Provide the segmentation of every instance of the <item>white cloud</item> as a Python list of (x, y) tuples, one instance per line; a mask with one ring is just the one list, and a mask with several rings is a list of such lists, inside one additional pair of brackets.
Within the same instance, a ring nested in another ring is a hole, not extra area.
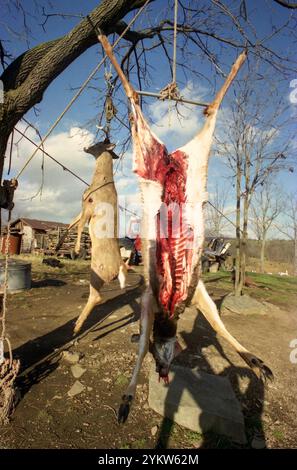
[[(31, 200), (30, 198), (38, 192), (42, 179), (41, 165), (43, 153), (39, 151), (19, 178), (19, 185), (14, 198), (15, 205), (13, 217), (22, 216), (68, 222), (80, 211), (82, 194), (86, 187), (83, 183), (52, 161), (49, 157), (45, 156), (44, 163), (44, 184), (41, 199), (40, 195)], [(44, 145), (44, 149), (51, 155), (87, 182), (91, 180), (95, 162), (92, 156), (83, 152), (83, 147), (89, 145), (93, 140), (94, 136), (88, 131), (73, 127), (67, 132), (63, 132), (50, 136)], [(35, 148), (27, 139), (22, 139), (18, 145), (18, 150), (14, 147), (12, 162), (13, 173), (9, 174), (9, 178), (17, 174)], [(28, 129), (26, 135), (36, 143), (40, 143), (33, 129)], [(25, 131), (25, 126), (18, 124), (20, 131)]]

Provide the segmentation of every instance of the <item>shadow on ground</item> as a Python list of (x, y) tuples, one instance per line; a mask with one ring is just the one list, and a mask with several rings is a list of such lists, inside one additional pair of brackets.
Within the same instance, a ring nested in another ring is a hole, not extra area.
[(54, 287), (61, 287), (66, 285), (67, 283), (64, 281), (56, 279), (47, 278), (45, 279), (36, 281), (32, 281), (31, 284), (31, 288), (35, 288)]
[[(14, 358), (21, 360), (21, 373), (26, 371), (26, 375), (20, 376), (18, 383), (22, 396), (35, 384), (39, 382), (49, 375), (59, 365), (60, 354), (52, 354), (61, 349), (74, 339), (73, 334), (73, 330), (76, 318), (74, 318), (55, 329), (41, 336), (35, 338), (14, 349), (13, 352)], [(140, 287), (142, 283), (142, 277), (136, 286), (130, 289), (124, 294), (119, 290), (121, 294), (108, 299), (103, 303), (94, 308), (92, 312), (84, 324), (77, 339), (91, 328), (98, 324), (98, 328), (94, 331), (100, 331), (108, 327), (108, 331), (98, 335), (94, 341), (95, 341), (130, 323), (137, 321), (139, 317), (139, 304), (135, 301), (140, 294)], [(99, 326), (109, 315), (117, 309), (129, 304), (134, 312), (121, 319), (114, 322), (104, 324), (104, 326)], [(127, 322), (123, 324), (123, 320)], [(121, 322), (120, 326), (117, 322)]]
[[(195, 351), (197, 360), (195, 365), (191, 363), (191, 366), (199, 368), (207, 373), (228, 378), (236, 396), (239, 401), (244, 416), (245, 424), (245, 432), (247, 439), (247, 444), (238, 444), (230, 441), (227, 437), (210, 432), (209, 429), (205, 428), (204, 419), (203, 404), (200, 402), (197, 393), (195, 398), (198, 407), (202, 410), (199, 420), (199, 425), (201, 429), (201, 437), (197, 432), (197, 441), (199, 441), (199, 448), (223, 448), (250, 447), (250, 443), (253, 437), (257, 436), (257, 438), (265, 448), (265, 436), (262, 423), (262, 417), (264, 397), (265, 390), (263, 382), (256, 377), (248, 367), (239, 367), (234, 365), (225, 353), (221, 345), (218, 341), (215, 333), (201, 314), (198, 314), (191, 332), (181, 332), (180, 334), (184, 341), (187, 347), (176, 359), (175, 363), (189, 364), (188, 356), (191, 355), (191, 361)], [(176, 393), (177, 387), (174, 387), (174, 379), (169, 386), (167, 394), (165, 408), (167, 417), (163, 419), (155, 448), (169, 448), (171, 434), (173, 430), (174, 422), (174, 416), (178, 409), (181, 397), (184, 390), (180, 389)], [(217, 375), (203, 350), (211, 345), (215, 347), (217, 353), (229, 364)], [(242, 379), (248, 384), (243, 392)], [(176, 402), (176, 408), (172, 410), (172, 401)]]

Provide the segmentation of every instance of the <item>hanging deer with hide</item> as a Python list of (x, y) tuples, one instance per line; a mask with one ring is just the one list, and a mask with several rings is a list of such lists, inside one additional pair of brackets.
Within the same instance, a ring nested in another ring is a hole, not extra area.
[(83, 310), (77, 320), (74, 329), (74, 334), (78, 333), (89, 315), (95, 306), (102, 302), (100, 291), (104, 283), (108, 283), (118, 276), (121, 288), (125, 288), (127, 270), (126, 266), (121, 257), (118, 239), (118, 227), (117, 194), (113, 177), (113, 159), (119, 158), (113, 151), (115, 144), (106, 141), (97, 143), (83, 150), (89, 154), (93, 155), (96, 160), (95, 170), (91, 184), (85, 191), (82, 198), (82, 211), (70, 224), (64, 237), (59, 242), (56, 248), (56, 252), (60, 247), (64, 238), (71, 229), (77, 226), (77, 239), (74, 252), (79, 255), (80, 249), (82, 232), (88, 222), (91, 241), (91, 268), (90, 291), (88, 300)]

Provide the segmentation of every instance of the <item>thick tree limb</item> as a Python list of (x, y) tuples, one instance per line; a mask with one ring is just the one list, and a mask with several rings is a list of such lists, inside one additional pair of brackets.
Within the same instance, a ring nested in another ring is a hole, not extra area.
[(0, 177), (2, 177), (4, 154), (9, 136), (14, 126), (24, 114), (41, 100), (44, 92), (53, 80), (71, 63), (86, 50), (98, 41), (92, 25), (97, 26), (110, 33), (115, 31), (116, 24), (129, 12), (144, 5), (146, 0), (102, 0), (98, 6), (84, 19), (67, 34), (59, 39), (42, 44), (25, 53), (17, 59), (8, 67), (0, 78), (4, 84), (4, 104), (0, 104)]
[(297, 3), (290, 3), (286, 1), (282, 0), (275, 0), (273, 1), (280, 5), (286, 8), (291, 9), (297, 9)]
[(13, 115), (14, 124), (34, 105), (41, 101), (44, 92), (48, 86), (62, 71), (88, 48), (97, 43), (97, 38), (92, 24), (98, 26), (109, 33), (115, 31), (116, 23), (130, 11), (144, 4), (146, 0), (136, 1), (132, 2), (128, 0), (104, 0), (90, 13), (89, 18), (84, 19), (66, 35), (59, 39), (40, 45), (24, 54), (11, 64), (3, 74), (1, 78), (4, 84), (5, 94), (5, 104), (10, 115)]

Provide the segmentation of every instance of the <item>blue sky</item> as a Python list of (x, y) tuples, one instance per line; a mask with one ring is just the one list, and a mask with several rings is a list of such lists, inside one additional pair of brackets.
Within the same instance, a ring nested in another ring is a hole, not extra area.
[[(31, 201), (27, 199), (37, 192), (41, 179), (40, 164), (41, 158), (37, 155), (34, 161), (20, 179), (16, 209), (17, 215), (23, 215), (68, 221), (80, 211), (80, 195), (85, 188), (80, 182), (53, 165), (50, 161), (46, 161), (45, 182), (42, 199), (38, 197)], [(91, 177), (93, 166), (92, 157), (86, 155), (82, 150), (82, 144), (95, 138), (96, 129), (95, 122), (86, 128), (87, 122), (98, 114), (103, 104), (104, 81), (102, 68), (91, 84), (93, 88), (85, 91), (66, 115), (44, 147), (54, 156), (89, 181)], [(78, 88), (102, 57), (100, 45), (91, 48), (73, 63), (53, 82), (45, 93), (42, 101), (37, 107), (39, 111), (38, 116), (32, 111), (25, 116), (37, 126), (43, 135), (64, 108), (75, 92), (72, 88)], [(178, 121), (174, 109), (168, 114), (168, 106), (148, 97), (144, 110), (145, 114), (153, 119), (156, 132), (170, 149), (183, 144), (196, 133), (202, 121), (202, 108), (188, 106), (181, 110), (185, 118)], [(207, 60), (195, 60), (195, 44), (188, 47), (192, 55), (192, 66), (206, 76), (210, 78), (210, 82), (196, 78), (189, 73), (187, 78), (178, 68), (177, 77), (180, 88), (185, 96), (209, 101), (221, 82), (221, 78), (216, 78)], [(264, 0), (247, 1), (249, 17), (261, 38), (271, 33), (271, 17), (276, 26), (283, 24), (289, 16), (288, 11), (275, 5), (271, 11), (267, 8), (268, 1)], [(80, 19), (70, 18), (64, 19), (57, 17), (49, 18), (45, 33), (40, 25), (41, 19), (33, 16), (26, 19), (31, 30), (30, 47), (66, 34)], [(11, 40), (7, 45), (11, 54), (16, 57), (28, 48), (24, 35), (16, 36), (13, 31), (22, 32), (23, 26), (20, 18), (4, 7), (0, 24), (0, 37)], [(170, 71), (162, 53), (158, 48), (148, 55), (152, 77), (150, 90), (157, 91), (170, 81)], [(120, 195), (127, 196), (130, 202), (137, 200), (136, 180), (131, 171), (131, 153), (127, 152), (123, 162), (123, 166), (119, 166), (116, 177)], [(87, 0), (83, 2), (76, 0), (70, 1), (52, 1), (53, 8), (51, 12), (58, 12), (68, 14), (88, 14), (99, 2), (94, 0)], [(209, 192), (217, 179), (226, 173), (225, 167), (217, 158), (213, 158), (210, 165)], [(19, 147), (19, 155), (14, 151), (14, 166), (15, 172), (28, 157), (32, 151), (32, 145), (22, 142)], [(163, 18), (165, 1), (158, 0), (149, 7), (152, 24), (158, 24)], [(236, 56), (236, 51), (230, 48), (223, 53), (222, 63), (226, 72)], [(284, 39), (277, 38), (269, 42), (269, 46), (281, 51), (286, 51), (291, 45)], [(285, 175), (287, 189), (295, 189), (295, 175)], [(134, 29), (138, 29), (147, 24), (147, 13), (136, 21)], [(34, 0), (25, 0), (23, 4), (25, 9), (34, 15)], [(289, 80), (279, 83), (279, 90), (286, 94), (290, 93)], [(117, 130), (113, 139), (119, 144), (126, 134)], [(233, 191), (230, 183), (230, 207), (233, 203)], [(119, 113), (125, 113), (124, 104), (119, 106)], [(30, 137), (38, 141), (33, 131), (29, 131)], [(212, 46), (214, 51), (219, 53), (217, 46)], [(237, 3), (228, 1), (229, 6)], [(280, 176), (280, 184), (285, 180)], [(62, 211), (59, 204), (65, 206)], [(79, 127), (84, 130), (81, 134)], [(178, 41), (183, 41), (179, 36)], [(19, 128), (24, 128), (22, 123)], [(173, 9), (169, 14), (173, 15)]]

